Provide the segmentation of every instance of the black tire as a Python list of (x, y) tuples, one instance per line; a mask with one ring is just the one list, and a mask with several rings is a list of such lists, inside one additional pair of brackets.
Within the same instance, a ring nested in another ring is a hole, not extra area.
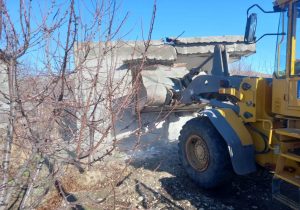
[(231, 180), (234, 174), (233, 172), (230, 158), (226, 143), (222, 137), (208, 119), (204, 117), (198, 117), (190, 120), (184, 125), (180, 133), (178, 147), (179, 145), (179, 157), (184, 168), (187, 173), (200, 187), (208, 189), (217, 187)]

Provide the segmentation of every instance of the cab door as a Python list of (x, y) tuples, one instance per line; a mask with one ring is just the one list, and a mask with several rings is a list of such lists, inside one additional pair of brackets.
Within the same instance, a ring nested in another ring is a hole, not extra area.
[(288, 93), (288, 109), (291, 110), (300, 110), (300, 81), (299, 77), (295, 78), (290, 78), (289, 80)]
[[(290, 37), (288, 32), (289, 30), (289, 23), (290, 17), (288, 16), (292, 13), (287, 9), (280, 13), (280, 17), (279, 21), (278, 32), (277, 42), (276, 49), (276, 56), (275, 69), (273, 77), (272, 90), (272, 112), (276, 114), (282, 115), (286, 115), (287, 110), (289, 102), (288, 88), (289, 81), (290, 53), (289, 49), (290, 49), (289, 45)], [(293, 4), (289, 4), (286, 8), (290, 8)]]
[[(290, 71), (288, 77), (288, 109), (291, 111), (296, 110), (300, 110), (300, 3), (299, 1), (295, 3), (294, 3), (292, 7), (292, 14), (290, 26), (290, 34), (291, 32), (290, 41), (290, 58), (291, 56), (290, 63)], [(299, 40), (298, 42), (295, 40)]]

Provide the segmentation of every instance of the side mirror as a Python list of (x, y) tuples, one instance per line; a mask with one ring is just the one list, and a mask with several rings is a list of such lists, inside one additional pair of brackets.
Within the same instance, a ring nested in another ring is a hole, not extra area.
[(247, 21), (245, 33), (244, 39), (245, 43), (249, 44), (254, 42), (256, 41), (255, 32), (256, 34), (257, 19), (257, 15), (256, 13), (252, 13), (247, 19)]

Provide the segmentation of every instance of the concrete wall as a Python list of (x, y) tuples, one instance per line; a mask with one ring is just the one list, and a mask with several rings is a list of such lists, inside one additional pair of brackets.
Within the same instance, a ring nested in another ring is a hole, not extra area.
[[(91, 79), (95, 76), (95, 72), (99, 69), (98, 90), (104, 94), (108, 84), (107, 81), (112, 80), (114, 84), (121, 90), (119, 94), (114, 95), (115, 106), (119, 106), (126, 95), (131, 89), (131, 75), (130, 66), (134, 63), (138, 62), (143, 56), (144, 46), (144, 42), (121, 42), (117, 43), (78, 43), (76, 50), (76, 64), (81, 66), (82, 72), (76, 75), (77, 80), (76, 89), (78, 95), (82, 95), (81, 100), (85, 101), (89, 91), (88, 83), (86, 81)], [(179, 77), (187, 73), (189, 68), (197, 66), (206, 58), (212, 55), (215, 44), (224, 44), (229, 50), (229, 57), (231, 61), (237, 60), (244, 56), (250, 55), (255, 52), (255, 45), (245, 45), (240, 41), (242, 36), (235, 36), (233, 37), (208, 37), (204, 38), (180, 39), (174, 44), (166, 45), (159, 41), (153, 41), (152, 45), (146, 55), (149, 66), (145, 65), (144, 71), (155, 71), (155, 68), (151, 70), (151, 65), (162, 65), (165, 67), (159, 69), (166, 72), (163, 74), (167, 77), (173, 75)], [(166, 113), (152, 112), (154, 113), (141, 113), (143, 131), (141, 141), (144, 143), (156, 141), (169, 141), (177, 139), (180, 131), (185, 122), (194, 117), (195, 113), (190, 112), (170, 113), (166, 116)], [(134, 105), (125, 109), (117, 116), (114, 132), (111, 133), (111, 137), (115, 136), (119, 139), (124, 139), (125, 143), (121, 145), (123, 149), (129, 149), (135, 145), (137, 137), (134, 133), (138, 127), (137, 117), (134, 112)], [(97, 109), (97, 116), (100, 118), (109, 119), (109, 116), (106, 117), (107, 111), (104, 101)], [(87, 48), (90, 52), (85, 61), (80, 63)], [(158, 83), (164, 84), (165, 79), (157, 78)], [(206, 67), (208, 69), (212, 66), (209, 62)], [(123, 82), (119, 83), (123, 77), (127, 77)], [(108, 119), (105, 123), (111, 123)], [(109, 48), (108, 52), (105, 50)]]

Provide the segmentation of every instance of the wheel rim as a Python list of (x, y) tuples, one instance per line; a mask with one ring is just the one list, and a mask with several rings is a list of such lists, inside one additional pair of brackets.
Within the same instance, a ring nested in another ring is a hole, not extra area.
[(196, 170), (198, 171), (202, 171), (206, 170), (209, 164), (209, 153), (208, 148), (206, 143), (201, 137), (196, 135), (193, 135), (189, 137), (186, 144), (186, 153), (189, 164)]

